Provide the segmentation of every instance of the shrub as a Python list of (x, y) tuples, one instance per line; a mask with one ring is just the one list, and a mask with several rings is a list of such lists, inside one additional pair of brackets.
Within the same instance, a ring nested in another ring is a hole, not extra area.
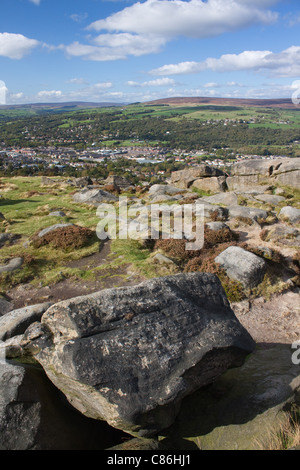
[(260, 233), (260, 235), (259, 235), (262, 241), (266, 241), (267, 238), (269, 234), (269, 230), (265, 229), (263, 229)]
[(178, 259), (182, 261), (186, 261), (197, 256), (200, 256), (201, 250), (187, 250), (186, 247), (187, 240), (179, 239), (181, 240), (169, 239), (160, 239), (155, 242), (154, 247), (155, 250), (161, 250), (165, 252), (169, 256)]
[(238, 233), (233, 231), (226, 227), (220, 230), (215, 231), (205, 226), (205, 231), (204, 233), (205, 237), (205, 241), (204, 248), (208, 248), (221, 243), (234, 242), (238, 241), (239, 239), (239, 235)]
[(85, 246), (95, 239), (95, 232), (87, 228), (74, 225), (64, 227), (51, 231), (40, 238), (36, 236), (33, 240), (33, 246), (36, 248), (49, 244), (51, 244), (52, 247), (64, 250), (81, 248)]

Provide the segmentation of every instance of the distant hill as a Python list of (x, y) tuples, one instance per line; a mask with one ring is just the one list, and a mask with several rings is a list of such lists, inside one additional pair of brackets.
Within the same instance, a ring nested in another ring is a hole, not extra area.
[(300, 108), (295, 106), (292, 102), (292, 100), (287, 98), (285, 99), (247, 99), (225, 98), (197, 97), (176, 97), (170, 98), (160, 99), (144, 103), (142, 104), (149, 105), (156, 105), (187, 106), (200, 105), (225, 106), (248, 107), (278, 108), (287, 109), (295, 109)]
[(5, 110), (14, 109), (18, 110), (19, 109), (27, 109), (38, 110), (42, 109), (65, 110), (93, 108), (102, 107), (114, 107), (123, 106), (123, 103), (105, 102), (98, 103), (90, 102), (63, 102), (61, 103), (35, 103), (15, 105), (1, 105), (0, 108)]

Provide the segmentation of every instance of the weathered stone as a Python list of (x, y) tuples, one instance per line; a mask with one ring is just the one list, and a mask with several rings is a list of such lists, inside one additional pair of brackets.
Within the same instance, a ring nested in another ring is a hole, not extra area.
[(240, 217), (244, 218), (248, 218), (256, 222), (260, 221), (264, 221), (267, 219), (268, 215), (267, 211), (261, 209), (249, 207), (247, 206), (242, 206), (236, 205), (238, 206), (230, 206), (228, 207), (229, 213), (229, 217), (232, 218), (236, 218)]
[(219, 193), (220, 191), (224, 191), (226, 190), (225, 177), (221, 176), (223, 177), (219, 177), (201, 178), (196, 180), (190, 185), (191, 189), (196, 189), (208, 192), (215, 193)]
[(246, 186), (270, 183), (299, 188), (300, 188), (300, 158), (287, 159), (261, 160), (248, 160), (236, 163), (231, 169), (231, 176), (227, 180), (227, 185), (230, 190), (242, 189)]
[(183, 193), (187, 192), (183, 190), (171, 185), (159, 184), (155, 184), (150, 187), (150, 188), (148, 192), (148, 196), (150, 197), (154, 197), (159, 195), (163, 195), (174, 196)]
[(171, 259), (160, 253), (156, 253), (153, 257), (152, 259), (156, 262), (160, 264), (165, 264), (169, 265), (174, 266), (175, 264)]
[(262, 202), (275, 206), (280, 203), (284, 201), (286, 199), (282, 196), (265, 194), (262, 194), (254, 196), (255, 198), (256, 199)]
[[(23, 345), (41, 363), (50, 379), (65, 394), (72, 405), (87, 416), (106, 420), (109, 424), (132, 434), (151, 435), (170, 425), (177, 414), (182, 398), (212, 381), (229, 368), (241, 365), (246, 357), (256, 347), (253, 340), (234, 315), (217, 276), (211, 274), (191, 273), (150, 280), (137, 286), (111, 289), (61, 302), (50, 307), (42, 317), (39, 337), (37, 325), (33, 325), (25, 332)], [(30, 340), (30, 331), (35, 328), (34, 340)]]
[(209, 222), (206, 224), (210, 230), (217, 231), (224, 229), (224, 228), (229, 229), (228, 225), (223, 222)]
[(201, 199), (211, 204), (230, 206), (238, 205), (238, 197), (236, 193), (234, 192), (227, 192), (225, 193), (221, 193), (214, 195), (206, 197), (204, 197)]
[(267, 234), (265, 238), (265, 241), (272, 241), (291, 240), (292, 244), (295, 240), (300, 238), (300, 234), (299, 230), (293, 227), (282, 225), (276, 225), (276, 226), (269, 229)]
[(64, 217), (67, 215), (62, 211), (56, 211), (52, 212), (49, 215), (51, 216), (60, 217)]
[(266, 270), (266, 264), (264, 260), (254, 254), (236, 246), (232, 246), (228, 248), (215, 258), (215, 262), (219, 264), (226, 272), (228, 276), (244, 285), (244, 287), (254, 287), (262, 281)]
[(93, 184), (93, 182), (91, 178), (89, 177), (78, 177), (80, 178), (75, 178), (74, 182), (75, 186), (80, 187), (92, 186)]
[(13, 309), (12, 303), (2, 298), (0, 298), (0, 316), (1, 316), (7, 313)]
[(0, 274), (3, 273), (8, 272), (12, 272), (21, 268), (23, 263), (23, 258), (17, 257), (19, 258), (14, 258), (10, 259), (8, 263), (0, 266)]
[(121, 176), (115, 175), (110, 175), (104, 180), (104, 184), (107, 185), (112, 185), (119, 189), (124, 190), (130, 187), (131, 186), (131, 182), (126, 178)]
[(104, 423), (90, 420), (76, 412), (68, 405), (59, 391), (54, 387), (41, 369), (36, 366), (17, 366), (4, 362), (0, 362), (0, 450), (101, 450), (121, 442), (121, 434)]
[(100, 189), (83, 189), (83, 190), (77, 193), (72, 197), (75, 202), (88, 204), (93, 205), (99, 205), (100, 203), (109, 202), (113, 202), (118, 200), (118, 198), (114, 195), (108, 192), (104, 191)]
[(171, 177), (171, 182), (176, 186), (183, 189), (187, 189), (192, 185), (195, 180), (202, 178), (208, 178), (215, 177), (224, 176), (224, 174), (221, 170), (217, 169), (205, 164), (201, 164), (196, 167), (191, 168), (186, 170), (182, 170), (174, 172), (172, 172)]
[(296, 207), (287, 206), (283, 208), (282, 208), (279, 214), (279, 218), (287, 221), (293, 223), (300, 223), (300, 209), (294, 208)]
[(32, 323), (40, 320), (42, 315), (52, 304), (49, 302), (45, 303), (21, 308), (16, 310), (11, 311), (0, 318), (0, 340), (4, 341), (10, 337), (24, 333), (28, 326)]
[(21, 238), (21, 236), (19, 235), (6, 232), (4, 233), (0, 233), (0, 248), (4, 246), (4, 244), (9, 243), (7, 244), (12, 244), (17, 240)]

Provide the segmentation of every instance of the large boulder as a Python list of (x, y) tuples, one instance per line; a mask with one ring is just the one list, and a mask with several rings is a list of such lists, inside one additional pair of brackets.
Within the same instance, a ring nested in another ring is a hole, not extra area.
[(113, 185), (113, 186), (122, 190), (124, 190), (130, 187), (131, 186), (131, 182), (126, 178), (121, 176), (115, 175), (110, 175), (104, 180), (104, 184), (107, 185)]
[(239, 247), (233, 246), (228, 248), (215, 258), (215, 262), (219, 264), (226, 272), (230, 278), (239, 282), (247, 288), (255, 287), (257, 285), (262, 281), (266, 270), (266, 264), (264, 260), (258, 256)]
[(181, 170), (172, 172), (171, 177), (171, 183), (180, 188), (185, 189), (190, 188), (196, 180), (205, 178), (224, 177), (224, 173), (218, 169), (205, 164), (201, 164), (186, 170)]
[(248, 186), (252, 186), (262, 184), (275, 184), (300, 188), (300, 158), (289, 159), (288, 157), (283, 159), (265, 160), (247, 160), (239, 162), (232, 166), (231, 171), (231, 175), (226, 182), (230, 191), (242, 189)]
[(105, 420), (111, 425), (134, 435), (150, 436), (172, 424), (184, 397), (213, 381), (231, 367), (239, 367), (244, 361), (246, 356), (254, 350), (256, 344), (234, 315), (218, 278), (214, 274), (190, 273), (154, 279), (132, 287), (115, 288), (57, 303), (48, 309), (42, 317), (41, 323), (33, 323), (24, 334), (23, 347), (39, 361), (52, 381), (66, 396), (72, 405), (88, 417)]
[(207, 192), (214, 193), (218, 193), (221, 191), (225, 191), (227, 187), (225, 181), (226, 180), (225, 176), (219, 176), (221, 177), (201, 178), (196, 180), (192, 183), (191, 188), (194, 189)]

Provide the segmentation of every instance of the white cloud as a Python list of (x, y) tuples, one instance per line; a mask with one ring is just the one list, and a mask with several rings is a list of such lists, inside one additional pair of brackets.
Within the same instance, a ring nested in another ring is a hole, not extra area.
[(30, 53), (32, 49), (36, 47), (40, 44), (38, 40), (28, 38), (20, 34), (16, 34), (4, 32), (5, 33), (0, 33), (0, 56), (7, 57), (11, 59), (22, 59), (26, 54)]
[(175, 81), (174, 79), (166, 78), (160, 78), (158, 79), (152, 80), (143, 82), (141, 83), (133, 81), (129, 81), (126, 83), (130, 86), (137, 87), (156, 86), (168, 86), (175, 85)]
[(247, 27), (256, 23), (269, 23), (277, 20), (277, 14), (267, 9), (270, 5), (277, 2), (271, 1), (229, 0), (191, 0), (187, 1), (179, 0), (147, 0), (142, 3), (138, 2), (106, 18), (93, 22), (88, 28), (98, 31), (106, 30), (113, 32), (129, 32), (139, 34), (149, 34), (156, 35), (170, 39), (179, 36), (184, 36), (197, 38), (212, 37), (231, 31)]
[(4, 81), (0, 80), (0, 105), (5, 105), (6, 103), (6, 96), (8, 89), (7, 91), (6, 85)]
[(150, 74), (163, 76), (166, 75), (189, 74), (198, 73), (209, 70), (215, 72), (250, 71), (258, 72), (280, 77), (296, 77), (300, 75), (300, 46), (293, 46), (279, 53), (274, 53), (270, 51), (245, 51), (239, 54), (227, 54), (223, 55), (219, 58), (209, 58), (201, 62), (184, 62), (176, 64), (169, 64), (150, 71)]
[[(94, 61), (108, 61), (124, 59), (131, 55), (138, 56), (147, 54), (158, 53), (167, 42), (181, 36), (196, 38), (203, 38), (215, 36), (228, 32), (244, 28), (257, 23), (269, 24), (277, 19), (277, 14), (267, 8), (278, 0), (265, 0), (259, 1), (239, 0), (147, 0), (143, 2), (138, 2), (119, 11), (106, 18), (93, 22), (88, 26), (88, 30), (102, 32), (96, 38), (89, 38), (89, 44), (82, 44), (77, 41), (63, 47), (68, 55)], [(71, 15), (76, 22), (83, 16), (77, 15)]]
[(42, 0), (28, 0), (32, 3), (33, 3), (38, 6), (40, 5), (40, 1)]
[(67, 54), (71, 56), (81, 57), (84, 59), (96, 61), (107, 61), (125, 59), (128, 55), (139, 56), (147, 54), (159, 52), (161, 46), (165, 44), (165, 39), (160, 37), (154, 36), (141, 35), (126, 33), (120, 33), (118, 34), (102, 34), (93, 39), (91, 44), (86, 45), (75, 42), (65, 47)]
[(61, 97), (62, 95), (62, 91), (58, 90), (53, 90), (49, 91), (45, 90), (46, 91), (41, 91), (37, 93), (37, 96), (40, 98), (54, 98)]

